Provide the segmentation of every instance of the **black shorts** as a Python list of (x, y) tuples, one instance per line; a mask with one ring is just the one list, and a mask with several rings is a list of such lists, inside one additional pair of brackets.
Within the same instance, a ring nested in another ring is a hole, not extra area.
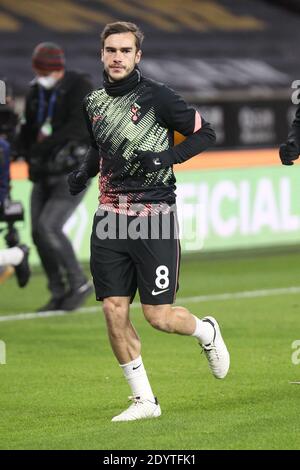
[[(95, 214), (91, 239), (91, 271), (93, 278), (97, 301), (112, 296), (129, 296), (132, 302), (138, 288), (141, 303), (152, 305), (170, 304), (174, 303), (178, 285), (180, 261), (180, 246), (177, 217), (175, 213), (163, 214), (139, 217), (122, 215), (107, 211), (102, 215)], [(105, 230), (108, 235), (105, 239)]]

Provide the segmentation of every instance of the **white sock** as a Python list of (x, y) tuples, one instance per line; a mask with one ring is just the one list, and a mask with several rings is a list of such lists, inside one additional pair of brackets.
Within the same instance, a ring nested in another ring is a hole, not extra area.
[(194, 336), (198, 339), (201, 344), (207, 345), (211, 343), (213, 339), (214, 335), (214, 329), (212, 325), (208, 322), (205, 322), (201, 320), (197, 317), (193, 315), (196, 321), (196, 327), (194, 333), (191, 335)]
[(18, 247), (14, 247), (12, 248), (0, 250), (0, 265), (2, 266), (6, 266), (11, 265), (16, 266), (22, 262), (24, 256), (24, 252)]
[(132, 395), (135, 397), (139, 397), (149, 399), (154, 402), (154, 397), (143, 363), (141, 355), (132, 361), (126, 364), (120, 364), (120, 366), (123, 370), (124, 375), (132, 391)]

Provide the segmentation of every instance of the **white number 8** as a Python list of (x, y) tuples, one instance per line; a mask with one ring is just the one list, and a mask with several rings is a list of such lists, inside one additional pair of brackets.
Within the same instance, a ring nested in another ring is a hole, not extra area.
[(169, 275), (169, 271), (168, 267), (164, 265), (161, 265), (157, 267), (156, 272), (156, 277), (157, 275), (155, 282), (156, 286), (160, 289), (163, 289), (168, 288), (169, 284), (169, 280), (168, 275)]

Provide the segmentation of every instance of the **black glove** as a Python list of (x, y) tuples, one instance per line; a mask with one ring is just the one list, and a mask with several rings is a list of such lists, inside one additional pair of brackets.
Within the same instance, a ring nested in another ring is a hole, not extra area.
[(286, 143), (280, 145), (279, 152), (280, 158), (283, 165), (294, 165), (293, 161), (299, 158), (299, 150), (297, 146), (294, 141), (291, 140)]
[(86, 171), (81, 169), (80, 170), (76, 170), (69, 174), (68, 177), (69, 190), (71, 195), (76, 195), (78, 194), (85, 189), (86, 189), (89, 177)]
[(153, 172), (158, 171), (163, 168), (169, 167), (174, 163), (170, 157), (168, 151), (157, 152), (136, 150), (134, 153), (135, 156), (132, 161), (133, 163), (138, 162), (140, 163), (145, 172)]

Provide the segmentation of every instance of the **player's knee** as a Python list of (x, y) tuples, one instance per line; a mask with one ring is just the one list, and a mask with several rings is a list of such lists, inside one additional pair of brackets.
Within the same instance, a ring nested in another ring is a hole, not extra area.
[(112, 298), (105, 298), (103, 301), (103, 311), (106, 316), (110, 316), (115, 315), (119, 313), (123, 310), (122, 302), (118, 299)]
[(158, 330), (171, 333), (173, 331), (172, 327), (172, 323), (170, 321), (169, 308), (165, 306), (148, 306), (145, 308), (144, 306), (144, 314), (146, 319), (150, 324), (154, 328)]
[(108, 327), (111, 331), (116, 332), (120, 330), (124, 330), (124, 327), (127, 321), (127, 313), (128, 309), (119, 301), (116, 299), (111, 299), (107, 298), (109, 299), (104, 299), (103, 304), (103, 310)]

